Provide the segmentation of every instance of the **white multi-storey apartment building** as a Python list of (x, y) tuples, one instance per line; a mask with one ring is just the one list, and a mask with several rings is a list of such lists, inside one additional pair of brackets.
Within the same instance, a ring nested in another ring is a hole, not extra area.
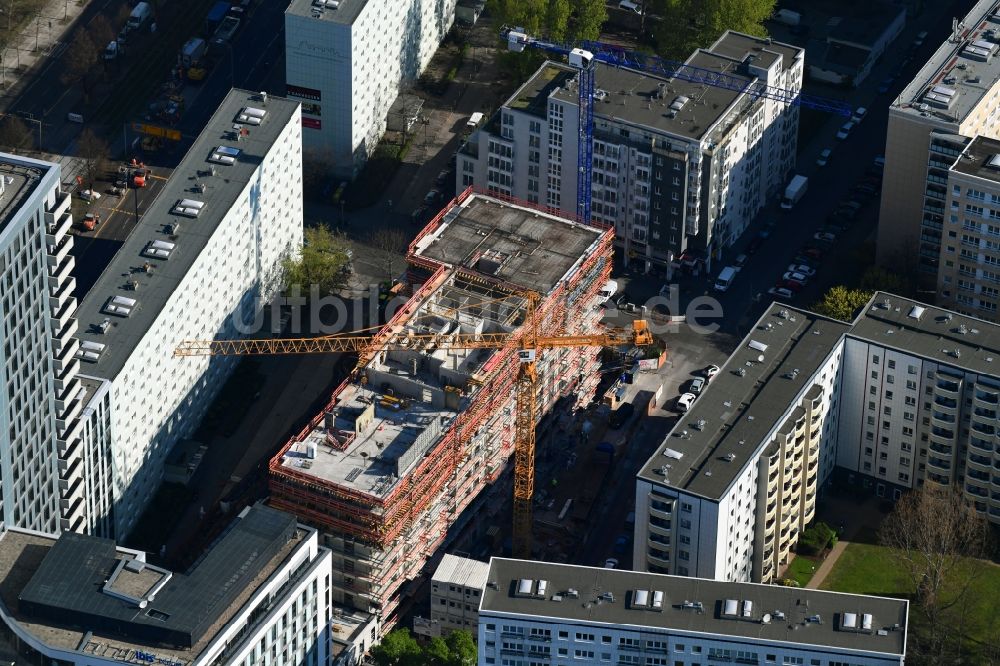
[[(890, 106), (886, 139), (885, 172), (881, 201), (877, 246), (879, 261), (903, 272), (913, 271), (926, 289), (934, 289), (957, 260), (956, 252), (947, 250), (949, 245), (954, 248), (961, 212), (947, 206), (949, 169), (968, 141), (978, 135), (1000, 140), (1000, 60), (997, 56), (1000, 39), (1000, 3), (996, 0), (978, 0), (963, 19), (954, 21), (954, 30)], [(955, 292), (951, 293), (941, 304), (950, 306)]]
[(493, 558), (479, 611), (479, 666), (543, 665), (573, 663), (663, 666), (697, 666), (716, 663), (777, 665), (808, 664), (815, 666), (883, 666), (904, 664), (906, 650), (908, 602), (904, 600), (744, 583), (733, 583), (573, 565)]
[[(656, 267), (670, 272), (674, 266), (710, 262), (741, 235), (770, 197), (780, 191), (795, 163), (799, 108), (772, 99), (645, 72), (597, 64), (593, 127), (592, 218), (613, 227), (627, 262), (638, 262), (646, 270)], [(460, 191), (469, 185), (575, 216), (577, 211), (577, 174), (579, 93), (576, 68), (547, 61), (502, 107), (496, 115), (462, 147), (457, 159), (457, 184)], [(696, 51), (686, 62), (692, 67), (793, 91), (801, 89), (804, 53), (800, 48), (729, 31), (708, 49)]]
[(239, 336), (253, 331), (262, 304), (279, 288), (280, 258), (301, 247), (303, 230), (301, 186), (301, 137), (298, 102), (235, 90), (228, 95), (77, 310), (79, 348), (75, 356), (82, 362), (82, 412), (67, 428), (66, 440), (82, 450), (82, 463), (63, 474), (77, 490), (83, 532), (121, 538), (129, 531), (162, 479), (163, 465), (172, 445), (192, 432), (233, 365), (230, 360), (215, 358), (173, 358), (172, 351), (181, 340)]
[(64, 473), (74, 459), (64, 436), (68, 424), (80, 410), (74, 335), (76, 330), (72, 247), (70, 196), (61, 190), (59, 165), (4, 154), (0, 156), (0, 470), (0, 519), (5, 525), (52, 531), (72, 526), (61, 518), (71, 515)]
[(1000, 524), (1000, 477), (995, 474), (1000, 457), (991, 442), (1000, 428), (1000, 329), (997, 325), (879, 292), (851, 325), (775, 304), (768, 310), (637, 476), (634, 564), (636, 569), (725, 580), (772, 582), (780, 577), (802, 530), (814, 517), (817, 492), (835, 472), (844, 482), (865, 487), (878, 496), (897, 498), (907, 489), (930, 483), (960, 486), (969, 500), (992, 522)]
[(401, 89), (419, 77), (454, 22), (456, 0), (293, 0), (285, 13), (286, 73), (287, 96), (302, 101), (303, 144), (307, 155), (331, 166), (337, 175), (352, 178), (358, 173), (374, 150), (386, 128), (388, 111)]
[(178, 666), (275, 664), (321, 666), (329, 661), (331, 606), (329, 594), (330, 551), (319, 545), (316, 530), (297, 524), (295, 517), (261, 505), (245, 509), (218, 542), (186, 573), (175, 572), (147, 563), (145, 553), (117, 546), (112, 540), (69, 532), (57, 536), (11, 528), (0, 535), (0, 640), (25, 660), (81, 666), (113, 666), (119, 664), (154, 663)]

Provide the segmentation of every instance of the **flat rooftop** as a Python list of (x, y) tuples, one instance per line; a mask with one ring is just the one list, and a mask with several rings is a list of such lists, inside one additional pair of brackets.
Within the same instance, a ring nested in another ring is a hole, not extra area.
[(764, 314), (688, 411), (680, 419), (639, 473), (639, 477), (658, 484), (671, 486), (708, 499), (720, 499), (757, 450), (768, 443), (765, 439), (791, 405), (794, 397), (807, 388), (806, 383), (849, 328), (848, 324), (775, 303)]
[[(601, 99), (594, 104), (595, 122), (599, 128), (600, 119), (610, 119), (617, 123), (624, 122), (650, 129), (658, 133), (668, 133), (680, 137), (698, 140), (708, 133), (741, 96), (740, 92), (674, 78), (667, 78), (629, 69), (607, 66), (599, 63), (596, 69), (595, 89), (604, 93), (596, 93)], [(741, 78), (738, 69), (741, 63), (732, 59), (703, 50), (698, 50), (685, 62), (690, 65)], [(575, 84), (553, 92), (554, 97), (574, 106), (578, 105), (578, 91)], [(680, 97), (686, 97), (687, 101), (679, 111), (672, 110), (671, 105)], [(660, 96), (660, 84), (665, 84), (664, 95)]]
[(0, 177), (3, 181), (0, 185), (0, 234), (2, 234), (10, 222), (21, 208), (26, 198), (33, 192), (47, 171), (46, 163), (34, 161), (24, 163), (7, 160), (0, 157)]
[(845, 6), (840, 8), (841, 15), (835, 18), (839, 19), (829, 32), (828, 37), (830, 41), (840, 42), (868, 50), (872, 49), (877, 41), (881, 38), (905, 10), (902, 6), (877, 1), (860, 3), (850, 6)]
[[(265, 103), (257, 93), (234, 89), (228, 94), (163, 187), (162, 192), (142, 214), (134, 229), (79, 305), (76, 315), (82, 352), (100, 353), (95, 358), (82, 355), (84, 373), (99, 378), (114, 379), (144, 337), (240, 195), (255, 176), (259, 165), (298, 109), (298, 102), (268, 96)], [(266, 111), (259, 125), (242, 121), (240, 117), (244, 107)], [(209, 161), (220, 146), (237, 152), (229, 165)], [(173, 212), (182, 200), (204, 203), (195, 216)], [(150, 256), (151, 242), (169, 251), (168, 258)], [(244, 127), (250, 132), (238, 140), (236, 127)]]
[(324, 426), (314, 429), (301, 441), (294, 443), (282, 456), (281, 467), (298, 471), (380, 498), (385, 498), (404, 476), (438, 440), (459, 412), (455, 409), (437, 408), (426, 402), (408, 399), (384, 403), (384, 393), (350, 383), (337, 395), (339, 408), (363, 410), (374, 405), (374, 418), (371, 424), (353, 438), (348, 435), (346, 448), (330, 445), (332, 432), (351, 433), (354, 426), (342, 416), (337, 416), (332, 430)]
[(1000, 325), (882, 292), (878, 292), (870, 303), (858, 317), (848, 333), (852, 337), (909, 353), (945, 365), (973, 373), (1000, 377)]
[(347, 25), (352, 25), (364, 9), (369, 0), (292, 0), (285, 13), (313, 18), (320, 20)]
[(1000, 17), (997, 13), (1000, 0), (979, 0), (961, 22), (964, 26), (961, 40), (944, 42), (892, 104), (891, 109), (950, 122), (962, 122), (1000, 78), (1000, 59), (997, 55), (997, 33), (1000, 29)]
[[(487, 613), (508, 614), (575, 623), (585, 623), (612, 628), (649, 628), (704, 635), (833, 649), (846, 657), (853, 651), (902, 656), (905, 652), (908, 604), (905, 600), (747, 583), (736, 583), (611, 569), (496, 558), (490, 561), (489, 580), (499, 588), (484, 587), (480, 609), (480, 619)], [(522, 581), (529, 581), (532, 594), (518, 594)], [(546, 581), (545, 593), (537, 595), (538, 581)], [(871, 627), (866, 630), (863, 625), (869, 619)]]
[[(188, 573), (172, 573), (136, 559), (136, 552), (118, 547), (109, 540), (66, 532), (58, 538), (27, 531), (8, 530), (0, 538), (0, 599), (6, 611), (27, 631), (49, 646), (124, 660), (138, 647), (185, 664), (191, 663), (246, 602), (304, 540), (309, 533), (297, 527), (294, 516), (256, 505), (242, 518), (235, 521), (220, 541)], [(116, 594), (146, 600), (145, 612), (137, 610), (137, 604), (101, 590), (107, 584)], [(189, 647), (170, 642), (185, 633), (195, 638)]]
[(489, 579), (489, 564), (481, 561), (449, 554), (445, 554), (432, 576), (432, 581), (442, 583), (456, 584), (471, 588), (484, 589)]
[(555, 90), (568, 86), (576, 77), (577, 73), (576, 68), (564, 64), (547, 61), (506, 102), (505, 106), (512, 109), (535, 115), (541, 118), (546, 118), (548, 99)]
[(800, 47), (766, 38), (762, 38), (727, 30), (718, 40), (709, 47), (710, 52), (741, 62), (748, 56), (754, 56), (755, 60), (768, 67), (780, 56), (782, 60), (782, 68), (789, 68), (795, 60), (804, 58), (805, 51)]
[(473, 195), (447, 211), (438, 227), (421, 238), (415, 249), (415, 254), (448, 266), (470, 269), (491, 278), (504, 281), (521, 289), (532, 290), (544, 296), (576, 265), (599, 240), (604, 232), (596, 228), (579, 224), (534, 209), (503, 203), (487, 196)]
[(962, 154), (951, 168), (953, 171), (1000, 183), (1000, 141), (980, 135), (973, 139), (966, 147)]

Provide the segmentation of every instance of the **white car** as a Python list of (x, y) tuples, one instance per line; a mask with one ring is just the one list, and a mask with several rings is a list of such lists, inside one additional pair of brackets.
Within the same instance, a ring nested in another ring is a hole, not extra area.
[(678, 397), (677, 404), (678, 410), (682, 412), (688, 412), (697, 396), (693, 393), (687, 392)]
[(617, 568), (619, 561), (615, 558), (607, 558), (604, 564), (604, 568), (613, 569)]
[(720, 372), (720, 367), (714, 364), (706, 367), (704, 371), (704, 375), (709, 382)]
[(834, 234), (827, 232), (816, 232), (813, 237), (815, 240), (828, 243), (832, 243), (836, 241), (836, 237)]
[(865, 118), (868, 110), (864, 107), (858, 107), (852, 115), (851, 120), (855, 125), (859, 124)]
[(598, 294), (599, 303), (602, 304), (608, 301), (618, 290), (618, 283), (614, 280), (609, 280), (601, 289)]
[(80, 198), (86, 201), (90, 202), (95, 201), (101, 198), (101, 193), (87, 189), (79, 192)]
[(816, 161), (817, 165), (822, 167), (827, 165), (832, 154), (832, 150), (826, 147), (820, 154)]
[(837, 139), (842, 140), (847, 139), (849, 135), (855, 124), (853, 121), (848, 121), (843, 125), (837, 133), (836, 136)]
[(794, 297), (794, 295), (792, 291), (786, 288), (780, 287), (773, 287), (767, 291), (769, 294), (776, 297), (786, 299), (790, 299)]
[(790, 271), (783, 274), (783, 280), (794, 282), (798, 283), (804, 286), (808, 282), (808, 278), (803, 274), (798, 272)]
[(796, 273), (800, 273), (808, 277), (813, 277), (817, 271), (811, 267), (804, 264), (793, 264), (788, 266), (787, 271)]

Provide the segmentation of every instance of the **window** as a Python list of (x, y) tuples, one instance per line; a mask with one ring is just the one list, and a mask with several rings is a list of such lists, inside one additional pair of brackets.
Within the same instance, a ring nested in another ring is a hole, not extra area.
[(577, 641), (592, 642), (596, 639), (594, 634), (576, 632), (575, 636), (575, 640)]
[(880, 357), (877, 355), (873, 355), (872, 358), (872, 363), (875, 365), (879, 365), (880, 361)]

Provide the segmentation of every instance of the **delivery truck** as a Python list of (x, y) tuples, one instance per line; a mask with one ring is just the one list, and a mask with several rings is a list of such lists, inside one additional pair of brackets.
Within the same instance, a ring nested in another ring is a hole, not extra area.
[(139, 2), (133, 9), (125, 24), (130, 31), (138, 30), (148, 25), (152, 22), (153, 15), (152, 6), (147, 2)]
[(808, 184), (808, 178), (802, 175), (795, 175), (787, 186), (780, 204), (782, 209), (788, 210), (794, 207), (806, 192)]
[(207, 44), (203, 38), (195, 37), (188, 40), (184, 45), (181, 52), (181, 62), (184, 67), (191, 67), (199, 63), (204, 56), (207, 49)]

